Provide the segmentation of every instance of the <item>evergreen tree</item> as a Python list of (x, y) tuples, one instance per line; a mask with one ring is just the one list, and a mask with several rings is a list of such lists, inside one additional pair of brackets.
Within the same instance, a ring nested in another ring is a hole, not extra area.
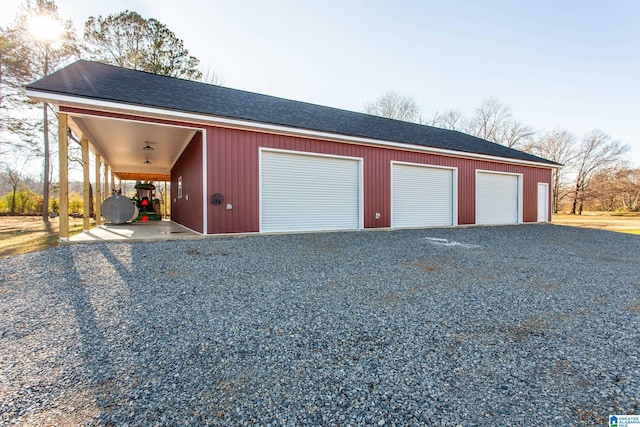
[(93, 60), (132, 69), (146, 71), (152, 73), (195, 80), (201, 79), (202, 74), (198, 69), (199, 60), (189, 54), (182, 41), (162, 23), (155, 19), (146, 19), (137, 13), (128, 10), (117, 14), (112, 14), (105, 17), (90, 17), (85, 24), (84, 38), (88, 55)]

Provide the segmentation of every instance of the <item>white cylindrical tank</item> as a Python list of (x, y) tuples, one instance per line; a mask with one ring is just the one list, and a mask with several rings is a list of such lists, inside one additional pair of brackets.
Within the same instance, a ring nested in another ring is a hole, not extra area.
[(113, 224), (121, 224), (131, 220), (134, 216), (136, 206), (130, 199), (121, 195), (113, 195), (104, 200), (101, 206), (101, 213), (103, 217)]

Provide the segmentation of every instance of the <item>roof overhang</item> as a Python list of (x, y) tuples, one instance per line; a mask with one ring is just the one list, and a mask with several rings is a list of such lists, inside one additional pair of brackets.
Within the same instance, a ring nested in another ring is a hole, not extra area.
[[(300, 136), (315, 139), (330, 140), (339, 142), (380, 147), (442, 155), (454, 157), (497, 162), (551, 169), (559, 169), (562, 165), (550, 163), (494, 156), (412, 144), (339, 134), (267, 123), (254, 122), (246, 120), (165, 109), (149, 106), (122, 103), (38, 90), (27, 88), (27, 95), (34, 100), (64, 106), (130, 115), (188, 123), (191, 127), (185, 127), (193, 131), (205, 126), (218, 126), (222, 127), (258, 131), (286, 135)], [(100, 147), (105, 147), (104, 142)]]
[[(120, 180), (143, 181), (171, 181), (171, 169), (185, 148), (199, 129), (192, 126), (182, 126), (174, 124), (157, 123), (123, 119), (119, 117), (109, 117), (109, 115), (99, 115), (65, 112), (65, 108), (72, 105), (80, 105), (91, 108), (91, 104), (73, 102), (71, 103), (41, 94), (34, 96), (29, 89), (27, 94), (38, 101), (56, 104), (58, 111), (67, 113), (69, 118), (68, 126), (79, 138), (88, 140), (91, 150), (101, 156), (101, 162), (108, 165), (112, 173)], [(105, 111), (117, 112), (113, 108)]]

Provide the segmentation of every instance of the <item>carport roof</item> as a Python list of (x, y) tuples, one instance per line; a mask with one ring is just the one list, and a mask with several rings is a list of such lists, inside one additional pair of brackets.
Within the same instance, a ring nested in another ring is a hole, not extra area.
[(118, 67), (90, 61), (80, 60), (50, 75), (27, 86), (30, 95), (46, 98), (46, 93), (106, 102), (213, 116), (329, 133), (471, 153), (557, 166), (557, 163), (460, 132), (302, 102), (187, 80)]

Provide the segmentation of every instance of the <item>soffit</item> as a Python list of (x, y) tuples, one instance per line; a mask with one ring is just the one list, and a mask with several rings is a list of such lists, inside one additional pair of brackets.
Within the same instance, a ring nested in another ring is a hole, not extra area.
[[(76, 134), (88, 140), (94, 151), (102, 156), (102, 162), (108, 164), (110, 168), (120, 179), (161, 181), (169, 179), (172, 166), (197, 131), (196, 130), (165, 125), (139, 122), (110, 118), (77, 115), (70, 114), (70, 126)], [(153, 149), (144, 149), (148, 147)]]

